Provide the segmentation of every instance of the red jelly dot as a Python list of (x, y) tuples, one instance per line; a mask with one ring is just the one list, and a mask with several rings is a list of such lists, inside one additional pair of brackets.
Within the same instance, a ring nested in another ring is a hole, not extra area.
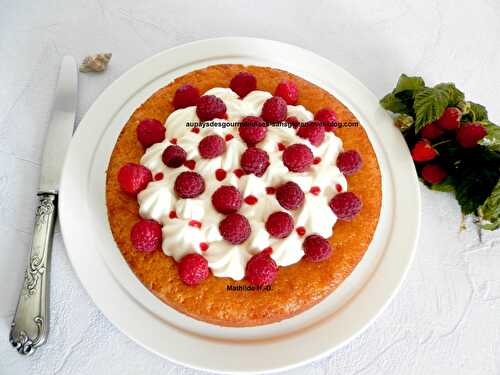
[(305, 228), (301, 226), (301, 227), (296, 228), (296, 231), (299, 236), (304, 236), (306, 232)]
[(175, 211), (170, 211), (169, 216), (170, 220), (171, 219), (177, 218), (177, 215)]
[(286, 146), (282, 143), (278, 143), (278, 150), (281, 151), (285, 150)]
[(234, 169), (234, 174), (239, 178), (243, 176), (246, 173), (242, 170), (244, 169), (236, 169), (235, 171)]
[(194, 220), (192, 220), (188, 222), (189, 226), (195, 227), (197, 228), (201, 228), (202, 224), (200, 221)]
[(219, 181), (223, 181), (226, 177), (227, 176), (227, 172), (223, 169), (217, 169), (215, 172), (216, 179)]
[(321, 162), (321, 158), (319, 157), (315, 157), (313, 161), (313, 164), (319, 164)]
[(312, 188), (311, 186), (310, 193), (311, 193), (315, 195), (318, 195), (321, 191), (321, 189), (317, 186), (313, 186)]
[(273, 250), (272, 247), (265, 247), (267, 248), (263, 249), (261, 253), (267, 254), (269, 255), (271, 254)]
[(245, 202), (246, 203), (250, 205), (253, 205), (257, 203), (258, 199), (254, 196), (252, 195), (247, 196), (244, 200)]
[(342, 190), (342, 186), (340, 184), (336, 184), (336, 188), (337, 192), (341, 192)]
[(171, 144), (177, 144), (177, 139), (176, 138), (172, 138), (170, 141)]
[(187, 160), (184, 162), (184, 166), (185, 166), (191, 170), (194, 170), (195, 168), (196, 162), (193, 160)]
[(227, 134), (225, 137), (225, 140), (226, 142), (229, 141), (235, 137), (231, 134)]
[(208, 250), (209, 246), (207, 243), (204, 242), (199, 244), (200, 248), (201, 251), (205, 251)]
[(191, 131), (196, 134), (198, 134), (200, 131), (200, 129), (196, 127), (194, 127)]
[(270, 195), (271, 195), (275, 194), (276, 190), (274, 187), (267, 187), (266, 189), (266, 193)]
[(154, 179), (156, 181), (162, 180), (164, 176), (162, 172), (158, 172), (160, 173), (155, 174)]

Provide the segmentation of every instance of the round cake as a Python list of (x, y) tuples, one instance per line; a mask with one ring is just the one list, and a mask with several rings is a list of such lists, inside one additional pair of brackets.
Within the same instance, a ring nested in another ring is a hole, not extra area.
[(375, 153), (363, 127), (345, 106), (325, 90), (291, 73), (267, 67), (232, 65), (214, 65), (183, 75), (156, 92), (134, 112), (124, 127), (115, 145), (107, 170), (106, 197), (109, 221), (114, 238), (125, 259), (140, 281), (161, 300), (175, 309), (196, 319), (223, 326), (252, 326), (272, 323), (292, 317), (315, 305), (335, 290), (350, 274), (363, 257), (373, 237), (379, 218), (382, 197), (380, 172)]

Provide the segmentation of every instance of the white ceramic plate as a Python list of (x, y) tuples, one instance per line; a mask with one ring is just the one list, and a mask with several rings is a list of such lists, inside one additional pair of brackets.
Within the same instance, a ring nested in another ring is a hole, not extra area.
[[(104, 91), (84, 116), (72, 141), (65, 164), (60, 193), (60, 220), (68, 255), (80, 280), (98, 307), (124, 333), (148, 349), (174, 362), (195, 368), (221, 372), (238, 372), (242, 373), (284, 370), (324, 356), (343, 345), (360, 333), (378, 316), (394, 295), (402, 281), (413, 257), (420, 223), (420, 197), (415, 171), (402, 137), (373, 94), (352, 76), (328, 60), (301, 48), (274, 41), (248, 38), (224, 38), (198, 41), (168, 50), (150, 58), (131, 69)], [(282, 322), (259, 327), (241, 328), (224, 328), (194, 320), (168, 307), (150, 293), (132, 273), (113, 240), (107, 218), (105, 203), (105, 171), (117, 137), (132, 112), (156, 90), (179, 76), (195, 69), (218, 63), (251, 64), (283, 69), (298, 75), (324, 88), (333, 94), (351, 110), (366, 129), (377, 155), (382, 174), (383, 192), (382, 212), (374, 239), (365, 256), (353, 273), (332, 295), (309, 311)]]

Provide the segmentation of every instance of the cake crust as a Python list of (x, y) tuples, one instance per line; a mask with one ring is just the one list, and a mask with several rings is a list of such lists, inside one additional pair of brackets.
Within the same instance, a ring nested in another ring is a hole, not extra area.
[(298, 103), (314, 113), (325, 106), (336, 111), (340, 122), (357, 122), (355, 116), (336, 98), (321, 88), (293, 74), (273, 68), (224, 64), (210, 66), (184, 75), (157, 91), (134, 112), (119, 135), (108, 166), (106, 184), (106, 198), (109, 221), (114, 239), (123, 256), (139, 280), (161, 300), (175, 309), (196, 319), (223, 326), (252, 326), (272, 323), (292, 317), (315, 305), (329, 295), (348, 277), (364, 255), (373, 237), (379, 218), (382, 196), (380, 169), (374, 152), (363, 126), (339, 128), (335, 133), (342, 139), (345, 150), (355, 149), (362, 155), (363, 167), (354, 175), (348, 177), (349, 191), (355, 192), (363, 201), (363, 210), (351, 221), (338, 221), (334, 227), (334, 234), (330, 240), (333, 250), (331, 257), (319, 263), (313, 263), (302, 260), (292, 266), (280, 267), (279, 274), (269, 290), (240, 290), (249, 286), (248, 282), (210, 276), (202, 283), (194, 287), (186, 286), (178, 276), (176, 261), (161, 251), (146, 253), (135, 251), (130, 240), (130, 232), (133, 225), (140, 219), (137, 199), (122, 192), (117, 181), (117, 175), (121, 166), (130, 162), (138, 163), (145, 150), (136, 137), (136, 127), (140, 121), (147, 118), (153, 118), (163, 122), (175, 110), (172, 105), (173, 95), (179, 86), (189, 83), (197, 86), (202, 93), (214, 87), (229, 87), (230, 79), (241, 71), (248, 71), (257, 77), (257, 89), (273, 93), (278, 83), (285, 79), (295, 81), (300, 94)]

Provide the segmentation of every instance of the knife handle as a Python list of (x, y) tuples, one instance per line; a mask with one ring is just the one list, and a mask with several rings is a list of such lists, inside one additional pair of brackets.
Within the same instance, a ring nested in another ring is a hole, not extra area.
[(21, 290), (17, 307), (11, 326), (9, 340), (20, 354), (27, 355), (33, 353), (35, 349), (46, 341), (49, 325), (48, 309), (49, 295), (49, 267), (54, 227), (57, 214), (57, 194), (49, 193), (38, 193), (39, 203), (37, 208), (31, 249), (27, 267), (25, 273), (23, 286)]

